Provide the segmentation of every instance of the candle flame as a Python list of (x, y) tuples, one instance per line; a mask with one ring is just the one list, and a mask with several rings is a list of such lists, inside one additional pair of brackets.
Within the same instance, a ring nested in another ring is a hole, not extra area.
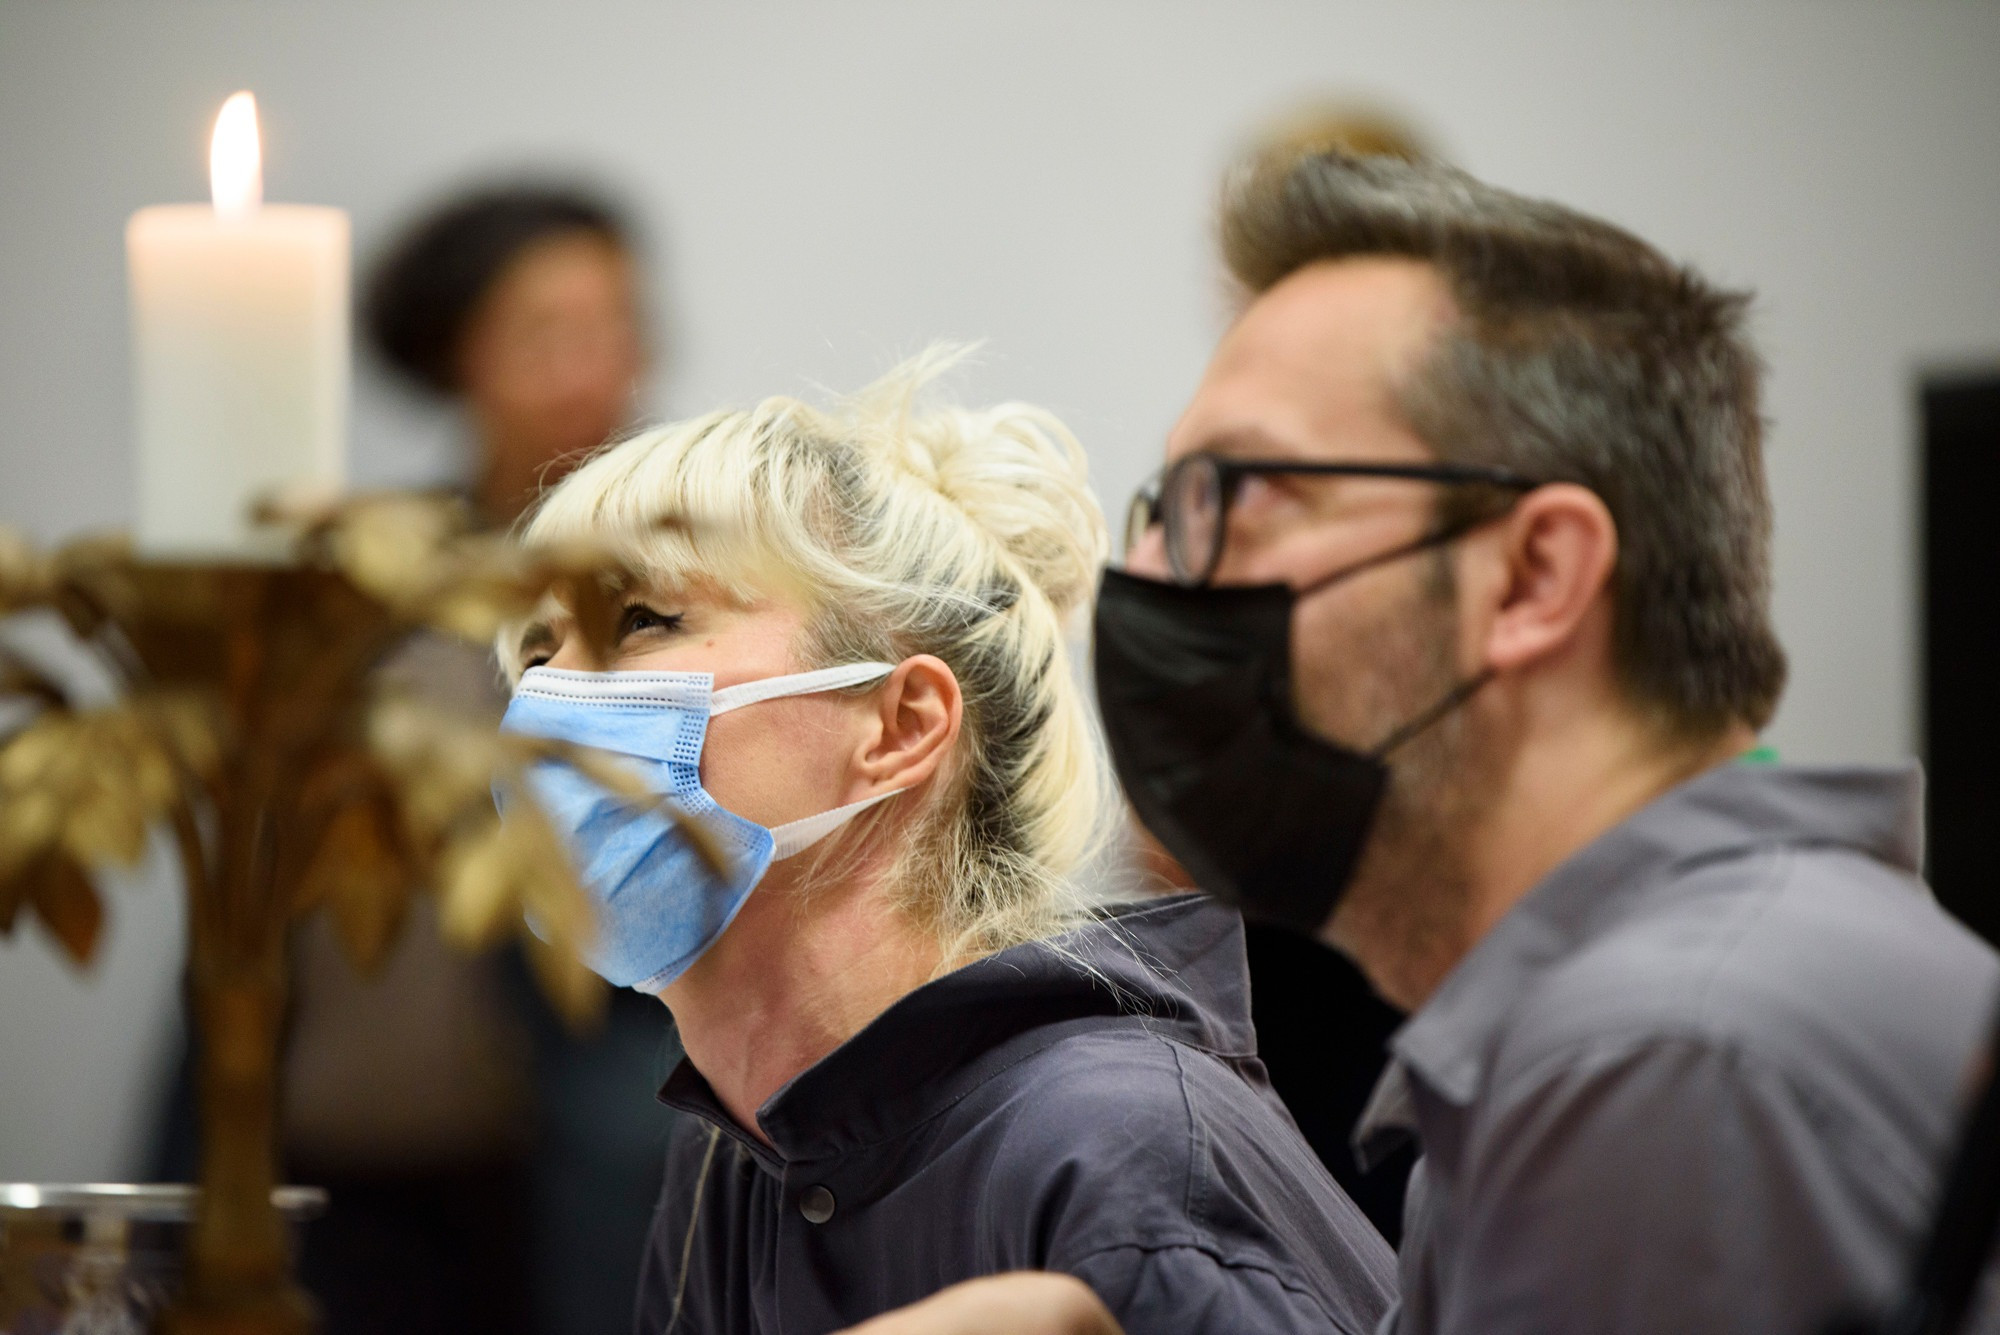
[(227, 98), (218, 115), (211, 140), (210, 169), (212, 200), (218, 215), (228, 218), (241, 218), (253, 214), (262, 203), (261, 151), (255, 101), (250, 91), (240, 91)]

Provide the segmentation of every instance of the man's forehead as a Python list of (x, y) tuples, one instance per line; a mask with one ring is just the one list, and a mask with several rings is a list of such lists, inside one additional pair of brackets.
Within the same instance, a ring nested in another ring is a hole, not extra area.
[(1221, 341), (1201, 385), (1169, 448), (1174, 456), (1202, 449), (1262, 457), (1313, 457), (1369, 451), (1406, 454), (1412, 444), (1394, 409), (1392, 387), (1431, 344), (1439, 328), (1452, 317), (1453, 307), (1443, 280), (1428, 263), (1396, 257), (1370, 257), (1313, 264), (1293, 274), (1254, 300)]

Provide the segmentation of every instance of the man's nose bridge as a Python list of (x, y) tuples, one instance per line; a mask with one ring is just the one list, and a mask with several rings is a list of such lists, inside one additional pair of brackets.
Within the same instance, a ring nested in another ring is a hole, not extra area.
[(1128, 573), (1161, 580), (1169, 578), (1163, 525), (1155, 524), (1146, 530), (1126, 554), (1124, 566)]

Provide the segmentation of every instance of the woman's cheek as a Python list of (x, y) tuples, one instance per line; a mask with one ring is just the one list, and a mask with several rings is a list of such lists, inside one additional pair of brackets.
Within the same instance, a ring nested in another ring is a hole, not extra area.
[(815, 813), (823, 807), (815, 805), (817, 790), (825, 786), (826, 752), (834, 742), (825, 735), (825, 720), (792, 700), (774, 700), (756, 704), (711, 720), (700, 768), (704, 789), (729, 812), (768, 827)]
[(703, 789), (726, 809), (747, 819), (756, 820), (758, 815), (744, 807), (747, 794), (742, 778), (745, 758), (742, 749), (751, 739), (742, 733), (743, 711), (710, 719), (698, 768)]

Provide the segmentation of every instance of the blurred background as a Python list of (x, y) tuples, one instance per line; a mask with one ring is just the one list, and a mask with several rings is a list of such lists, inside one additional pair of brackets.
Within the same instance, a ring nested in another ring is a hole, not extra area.
[[(1334, 0), (1009, 0), (1006, 4), (465, 0), (0, 0), (0, 519), (46, 541), (128, 524), (133, 504), (123, 223), (142, 204), (207, 198), (206, 141), (219, 103), (239, 87), (257, 92), (264, 132), (266, 199), (344, 206), (354, 216), (357, 278), (429, 206), (481, 181), (522, 176), (581, 183), (613, 200), (632, 229), (645, 349), (642, 415), (685, 414), (781, 392), (852, 388), (937, 337), (985, 340), (965, 394), (1037, 400), (1065, 416), (1084, 441), (1109, 512), (1151, 469), (1228, 310), (1208, 231), (1218, 173), (1248, 142), (1318, 105), (1366, 105), (1401, 120), (1432, 150), (1499, 184), (1601, 213), (1758, 297), (1754, 328), (1771, 368), (1769, 461), (1777, 507), (1777, 616), (1793, 679), (1768, 741), (1788, 760), (1894, 761), (1922, 747), (1922, 385), (2000, 367), (2000, 10), (1991, 0), (1338, 3)], [(111, 889), (107, 943), (90, 975), (77, 976), (33, 933), (0, 945), (0, 1180), (142, 1177), (156, 1152), (158, 1111), (175, 1069), (180, 903), (153, 868)], [(350, 459), (356, 485), (476, 484), (475, 437), (461, 410), (358, 355)]]

